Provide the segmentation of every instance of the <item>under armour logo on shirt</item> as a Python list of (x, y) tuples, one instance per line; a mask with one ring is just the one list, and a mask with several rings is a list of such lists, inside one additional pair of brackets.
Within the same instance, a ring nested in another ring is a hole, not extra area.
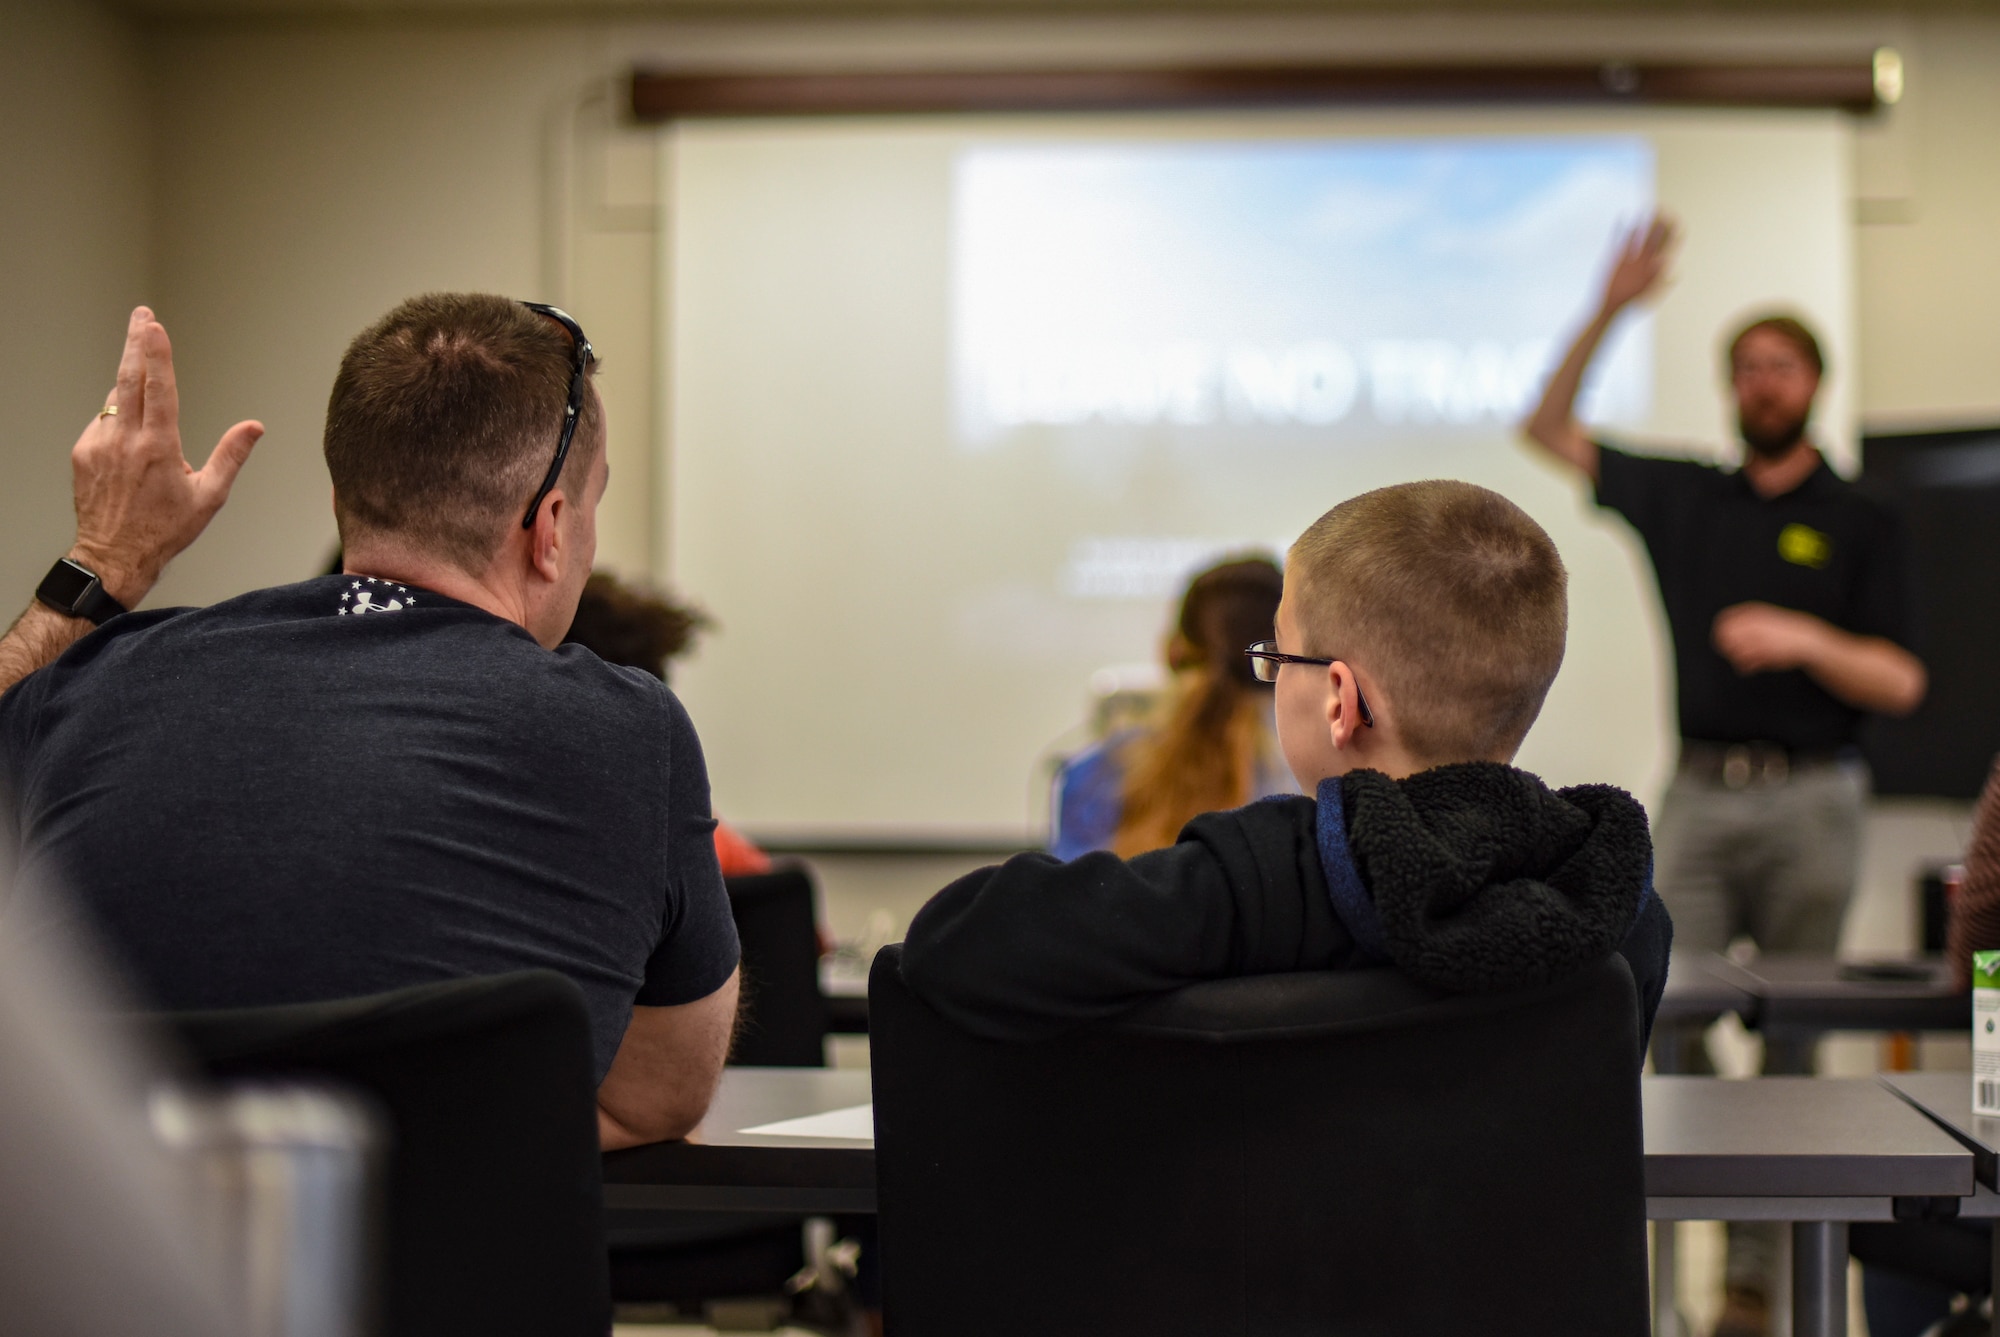
[(337, 610), (340, 615), (390, 612), (399, 611), (414, 604), (415, 600), (406, 587), (370, 577), (351, 581), (350, 588), (341, 593), (342, 606)]

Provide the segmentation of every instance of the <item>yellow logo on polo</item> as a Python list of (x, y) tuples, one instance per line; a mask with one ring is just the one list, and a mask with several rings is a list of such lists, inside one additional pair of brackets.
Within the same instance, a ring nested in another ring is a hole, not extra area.
[(1815, 569), (1823, 568), (1831, 558), (1833, 545), (1829, 536), (1804, 524), (1790, 523), (1781, 530), (1777, 542), (1778, 552), (1782, 559), (1793, 564)]

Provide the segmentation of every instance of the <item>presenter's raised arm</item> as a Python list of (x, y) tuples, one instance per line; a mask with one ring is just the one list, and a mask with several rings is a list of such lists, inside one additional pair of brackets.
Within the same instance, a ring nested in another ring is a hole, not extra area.
[(1654, 291), (1662, 281), (1677, 230), (1663, 213), (1629, 232), (1620, 240), (1599, 304), (1546, 384), (1542, 399), (1519, 429), (1525, 438), (1595, 481), (1598, 476), (1598, 448), (1575, 417), (1575, 405), (1585, 374), (1611, 326), (1626, 307)]
[[(129, 609), (148, 593), (170, 560), (194, 541), (225, 502), (236, 477), (265, 428), (254, 420), (237, 423), (223, 435), (201, 470), (194, 469), (184, 457), (178, 422), (178, 401), (170, 341), (151, 310), (140, 306), (131, 315), (115, 386), (103, 410), (87, 425), (72, 450), (76, 540), (66, 556), (98, 575), (105, 591)], [(93, 628), (91, 623), (33, 601), (0, 642), (0, 692), (51, 661)]]
[(1916, 655), (1887, 638), (1854, 634), (1804, 612), (1751, 601), (1724, 609), (1715, 620), (1712, 638), (1717, 649), (1739, 674), (1802, 669), (1832, 696), (1857, 709), (1897, 717), (1911, 714), (1922, 702), (1928, 687), (1927, 669)]

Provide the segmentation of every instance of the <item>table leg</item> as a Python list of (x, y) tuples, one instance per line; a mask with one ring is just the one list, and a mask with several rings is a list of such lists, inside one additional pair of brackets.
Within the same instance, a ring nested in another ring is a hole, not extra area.
[(1848, 1229), (1846, 1222), (1797, 1222), (1792, 1225), (1793, 1252), (1792, 1263), (1793, 1319), (1793, 1337), (1844, 1337), (1847, 1332), (1847, 1285)]
[(1677, 1222), (1669, 1220), (1653, 1222), (1653, 1264), (1654, 1310), (1653, 1337), (1690, 1337), (1689, 1328), (1677, 1307)]
[(1989, 1298), (1992, 1308), (1992, 1330), (1994, 1337), (2000, 1337), (2000, 1221), (1996, 1221), (1993, 1228), (1991, 1249), (1992, 1269), (1991, 1288)]

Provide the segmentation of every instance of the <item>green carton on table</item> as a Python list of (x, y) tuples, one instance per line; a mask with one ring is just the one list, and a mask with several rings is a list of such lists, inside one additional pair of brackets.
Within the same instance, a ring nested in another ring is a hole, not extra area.
[(1973, 1104), (1975, 1114), (2000, 1116), (2000, 951), (1977, 951), (1972, 954), (1972, 994)]

